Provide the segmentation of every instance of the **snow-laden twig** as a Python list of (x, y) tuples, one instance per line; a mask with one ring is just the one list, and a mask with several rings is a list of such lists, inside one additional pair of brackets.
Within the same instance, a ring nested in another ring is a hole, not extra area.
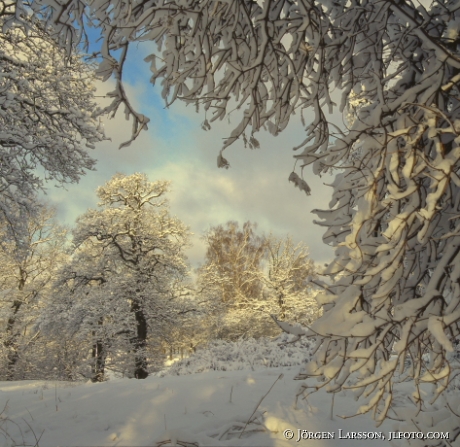
[(258, 408), (267, 395), (268, 395), (273, 388), (277, 381), (283, 378), (284, 376), (284, 374), (280, 374), (278, 377), (271, 386), (270, 388), (264, 396), (260, 399), (251, 415), (247, 421), (245, 425), (238, 438), (242, 438), (241, 437), (252, 418), (258, 409)]

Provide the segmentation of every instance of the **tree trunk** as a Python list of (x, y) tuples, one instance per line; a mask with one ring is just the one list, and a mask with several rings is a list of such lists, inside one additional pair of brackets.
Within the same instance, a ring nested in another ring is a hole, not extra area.
[[(19, 347), (16, 339), (19, 334), (14, 334), (14, 326), (16, 322), (16, 316), (22, 304), (22, 301), (15, 299), (12, 306), (13, 313), (8, 319), (6, 331), (6, 340), (4, 345), (8, 352), (7, 356), (8, 360), (7, 369), (7, 380), (11, 381), (15, 379), (15, 367), (19, 359)], [(22, 267), (19, 267), (19, 273), (18, 290), (20, 294), (25, 286), (26, 276)]]
[(91, 382), (100, 382), (104, 381), (105, 375), (105, 355), (104, 348), (103, 344), (101, 340), (97, 340), (93, 346), (92, 351), (92, 355), (94, 362), (92, 366), (92, 375)]
[(280, 309), (279, 318), (282, 321), (284, 321), (286, 317), (286, 309), (284, 292), (282, 291), (278, 291), (278, 304)]
[[(93, 346), (92, 351), (92, 356), (94, 360), (92, 367), (92, 382), (100, 382), (104, 381), (105, 377), (105, 365), (107, 353), (102, 340), (97, 339)], [(99, 318), (98, 325), (102, 326), (103, 322), (103, 318)], [(97, 335), (93, 331), (93, 336)]]
[(132, 339), (135, 355), (135, 365), (134, 376), (138, 379), (145, 379), (148, 375), (147, 366), (147, 359), (145, 354), (145, 350), (147, 337), (147, 323), (144, 311), (141, 307), (138, 300), (133, 300), (131, 304), (131, 310), (134, 314), (136, 322), (136, 336)]
[(7, 357), (7, 373), (6, 380), (11, 381), (15, 380), (15, 367), (19, 359), (18, 346), (15, 340), (17, 336), (14, 332), (14, 325), (16, 320), (16, 316), (22, 304), (20, 300), (15, 300), (12, 307), (13, 309), (13, 313), (8, 320), (6, 331), (7, 336), (4, 345), (8, 352)]

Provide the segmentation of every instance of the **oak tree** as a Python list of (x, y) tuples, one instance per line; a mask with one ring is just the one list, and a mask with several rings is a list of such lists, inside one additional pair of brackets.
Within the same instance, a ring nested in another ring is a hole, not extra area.
[(149, 336), (160, 336), (164, 321), (173, 321), (175, 316), (175, 301), (170, 297), (178, 276), (186, 278), (188, 270), (183, 250), (188, 244), (189, 230), (181, 221), (169, 213), (166, 195), (170, 183), (166, 181), (150, 182), (145, 174), (136, 173), (129, 176), (118, 173), (96, 191), (100, 201), (97, 209), (90, 209), (78, 218), (73, 240), (75, 250), (71, 262), (62, 270), (60, 292), (57, 307), (66, 318), (65, 324), (72, 330), (86, 334), (92, 346), (92, 380), (103, 380), (107, 356), (131, 354), (128, 375), (141, 379), (148, 376), (148, 364), (147, 347)]

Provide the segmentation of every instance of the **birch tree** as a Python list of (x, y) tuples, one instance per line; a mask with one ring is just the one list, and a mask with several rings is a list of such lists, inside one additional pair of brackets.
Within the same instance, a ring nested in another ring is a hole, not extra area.
[(295, 245), (291, 237), (280, 238), (270, 235), (267, 240), (266, 268), (260, 273), (260, 279), (263, 285), (263, 297), (270, 314), (280, 320), (292, 323), (297, 322), (306, 325), (319, 318), (320, 310), (315, 299), (315, 292), (310, 281), (317, 276), (313, 261), (309, 258), (308, 247), (302, 243)]
[(307, 247), (303, 244), (294, 245), (290, 237), (281, 238), (256, 234), (257, 225), (246, 221), (241, 230), (237, 222), (230, 221), (224, 226), (220, 225), (211, 228), (204, 236), (207, 245), (206, 262), (199, 269), (198, 281), (200, 293), (208, 302), (208, 311), (212, 317), (217, 337), (236, 339), (243, 335), (256, 337), (279, 333), (279, 329), (272, 320), (272, 316), (284, 321), (308, 323), (319, 317), (319, 309), (315, 300), (312, 286), (309, 281), (315, 276), (314, 263), (309, 259)]
[(207, 246), (206, 261), (201, 270), (204, 282), (208, 277), (210, 281), (218, 281), (221, 289), (222, 298), (223, 302), (239, 301), (245, 297), (255, 297), (260, 294), (261, 285), (256, 273), (260, 270), (261, 262), (265, 255), (266, 246), (264, 238), (256, 234), (257, 225), (250, 222), (244, 223), (241, 230), (237, 222), (229, 221), (225, 226), (219, 225), (211, 228), (205, 234), (203, 238)]
[(215, 315), (219, 337), (234, 338), (242, 335), (250, 330), (252, 321), (250, 315), (252, 303), (261, 299), (262, 285), (259, 275), (266, 248), (265, 238), (256, 233), (257, 225), (247, 221), (241, 228), (237, 222), (230, 221), (225, 224), (212, 227), (206, 232), (203, 238), (207, 245), (206, 260), (199, 270), (199, 286), (202, 294), (215, 301), (210, 307)]
[[(326, 229), (323, 241), (337, 248), (335, 258), (325, 273), (335, 279), (332, 285), (323, 284), (322, 302), (325, 314), (312, 327), (320, 342), (317, 359), (305, 374), (322, 380), (311, 389), (325, 388), (333, 393), (345, 388), (351, 379), (363, 402), (360, 412), (372, 412), (378, 424), (385, 420), (397, 404), (392, 393), (401, 371), (412, 380), (414, 412), (405, 411), (403, 417), (435, 430), (449, 427), (452, 440), (459, 436), (458, 418), (460, 402), (446, 392), (457, 372), (451, 360), (452, 340), (459, 335), (460, 308), (460, 231), (458, 227), (460, 150), (459, 101), (460, 62), (459, 45), (460, 11), (456, 0), (430, 2), (299, 0), (295, 1), (199, 0), (129, 1), (125, 2), (72, 0), (63, 4), (42, 0), (30, 4), (67, 45), (81, 39), (84, 14), (88, 14), (103, 36), (99, 74), (107, 80), (113, 73), (117, 80), (112, 112), (123, 102), (134, 123), (133, 138), (145, 126), (147, 119), (134, 111), (124, 93), (121, 76), (129, 46), (137, 41), (154, 41), (159, 48), (146, 59), (151, 65), (153, 83), (161, 82), (163, 97), (168, 105), (177, 99), (200, 105), (207, 112), (202, 126), (209, 128), (214, 120), (222, 119), (232, 110), (241, 110), (241, 121), (225, 141), (222, 151), (241, 138), (254, 147), (258, 145), (254, 134), (264, 128), (274, 135), (284, 130), (294, 115), (304, 119), (305, 138), (294, 147), (300, 168), (311, 164), (315, 175), (335, 170), (332, 199), (327, 210), (316, 210), (320, 222)], [(328, 122), (326, 110), (356, 115), (342, 128)], [(289, 177), (307, 193), (311, 191), (300, 170)], [(217, 160), (220, 168), (230, 165), (221, 152)], [(363, 100), (355, 110), (350, 109), (349, 98)], [(18, 0), (13, 20), (22, 21)], [(331, 97), (334, 89), (342, 95), (337, 105)], [(424, 394), (422, 386), (432, 383), (434, 391)], [(427, 445), (444, 441), (412, 440)]]

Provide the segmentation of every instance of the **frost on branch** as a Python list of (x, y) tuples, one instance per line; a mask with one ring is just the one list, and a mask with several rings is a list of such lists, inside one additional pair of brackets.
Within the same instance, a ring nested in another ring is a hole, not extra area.
[[(276, 135), (286, 128), (295, 110), (313, 107), (318, 114), (318, 118), (308, 126), (309, 137), (301, 146), (312, 140), (317, 149), (325, 150), (328, 140), (328, 128), (321, 119), (321, 101), (332, 107), (327, 85), (329, 73), (339, 85), (341, 81), (340, 68), (326, 52), (322, 42), (334, 45), (338, 57), (345, 37), (328, 35), (328, 21), (321, 8), (313, 2), (302, 3), (266, 1), (262, 3), (246, 0), (221, 1), (217, 0), (173, 0), (151, 1), (131, 0), (126, 2), (108, 1), (71, 0), (62, 4), (48, 0), (37, 0), (30, 5), (42, 17), (66, 47), (79, 43), (85, 36), (84, 16), (100, 29), (102, 37), (98, 74), (104, 79), (114, 76), (117, 87), (112, 94), (114, 101), (105, 111), (114, 113), (124, 104), (126, 115), (133, 118), (132, 138), (136, 137), (148, 122), (147, 118), (134, 110), (123, 88), (122, 76), (129, 47), (133, 42), (152, 41), (158, 48), (146, 57), (152, 72), (151, 83), (161, 83), (163, 98), (168, 106), (178, 99), (194, 104), (202, 104), (210, 117), (208, 124), (224, 118), (229, 109), (243, 109), (241, 121), (224, 143), (224, 149), (241, 137), (245, 140), (245, 131), (251, 127), (249, 145), (259, 146), (253, 134), (263, 128)], [(322, 66), (325, 61), (333, 68), (323, 70)]]
[[(458, 120), (460, 103), (452, 79), (458, 75), (460, 66), (456, 42), (443, 38), (448, 20), (460, 25), (460, 14), (451, 2), (443, 2), (443, 7), (434, 6), (428, 11), (406, 3), (398, 5), (369, 2), (360, 19), (352, 15), (353, 9), (335, 3), (328, 12), (335, 29), (346, 30), (353, 24), (358, 30), (353, 38), (346, 41), (339, 51), (348, 51), (349, 57), (339, 59), (344, 87), (354, 94), (354, 116), (346, 133), (331, 144), (320, 160), (324, 166), (336, 166), (342, 169), (333, 184), (334, 192), (328, 210), (314, 210), (325, 229), (324, 242), (336, 247), (336, 257), (325, 272), (335, 280), (332, 286), (318, 297), (324, 307), (325, 315), (311, 325), (312, 331), (319, 335), (319, 349), (315, 362), (310, 363), (300, 378), (316, 376), (321, 380), (319, 384), (306, 383), (300, 392), (323, 387), (331, 392), (351, 387), (363, 401), (360, 412), (372, 412), (378, 424), (388, 417), (402, 417), (393, 393), (398, 381), (411, 380), (414, 391), (410, 399), (418, 411), (434, 414), (447, 410), (451, 432), (456, 436), (458, 406), (447, 393), (450, 382), (457, 373), (452, 354), (452, 342), (459, 334), (460, 306), (460, 234), (458, 230), (460, 147)], [(327, 50), (330, 57), (338, 50), (332, 47)], [(429, 425), (436, 431), (442, 425)], [(434, 385), (428, 394), (427, 383)], [(307, 162), (313, 160), (304, 152)]]
[[(88, 149), (93, 149), (96, 142), (103, 140), (104, 135), (96, 117), (98, 112), (94, 100), (94, 94), (92, 68), (80, 60), (79, 56), (72, 53), (67, 58), (65, 53), (40, 26), (27, 22), (27, 35), (22, 27), (4, 31), (8, 21), (3, 15), (0, 19), (0, 26), (5, 25), (0, 38), (0, 218), (12, 225), (20, 226), (24, 220), (16, 215), (17, 205), (30, 211), (33, 204), (32, 198), (37, 189), (43, 189), (45, 181), (51, 180), (61, 183), (77, 182), (86, 170), (92, 170), (96, 161), (88, 155)], [(38, 170), (45, 174), (40, 177)]]

